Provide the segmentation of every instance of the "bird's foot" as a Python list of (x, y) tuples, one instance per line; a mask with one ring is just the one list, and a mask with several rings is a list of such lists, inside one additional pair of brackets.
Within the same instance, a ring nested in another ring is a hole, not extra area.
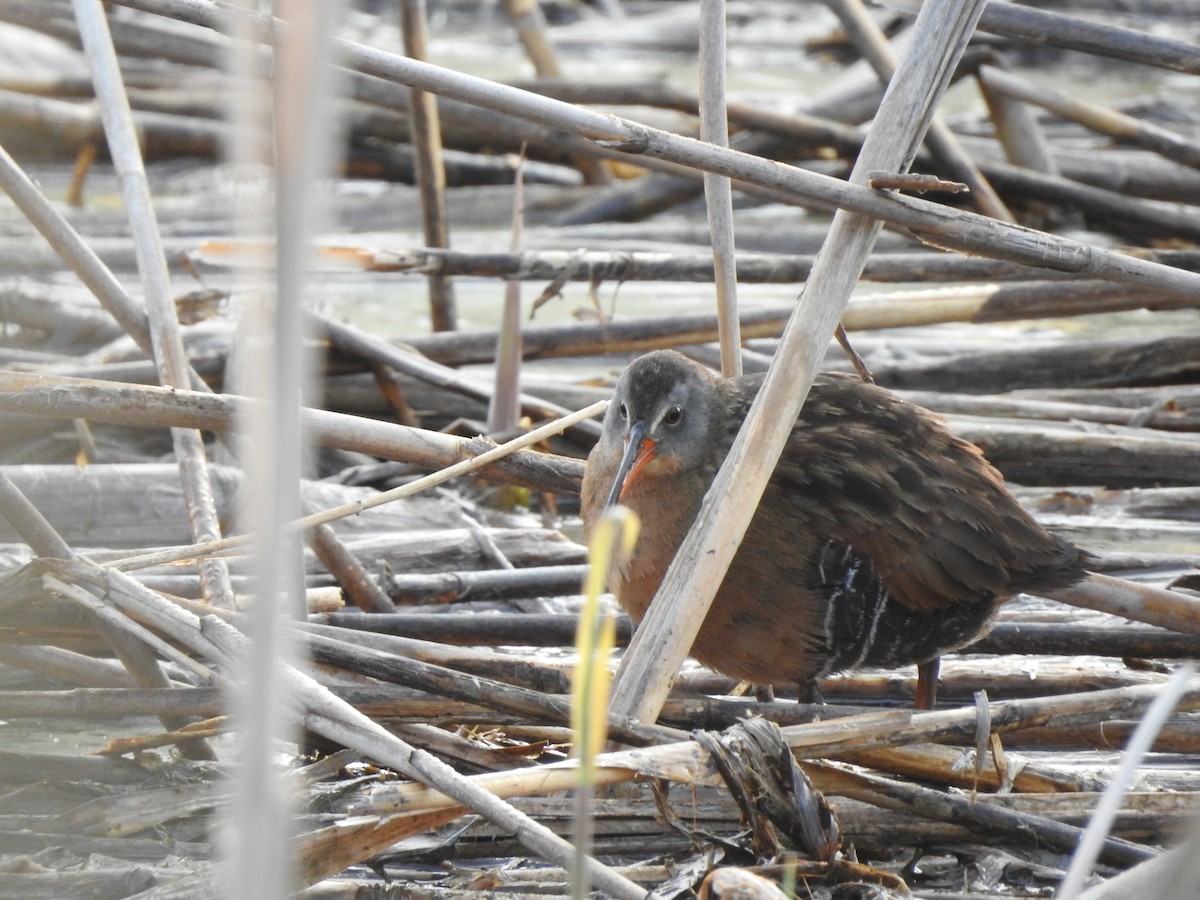
[(930, 661), (917, 664), (918, 677), (914, 701), (915, 708), (921, 710), (931, 710), (935, 708), (938, 685), (938, 676), (940, 668), (940, 658), (936, 657)]

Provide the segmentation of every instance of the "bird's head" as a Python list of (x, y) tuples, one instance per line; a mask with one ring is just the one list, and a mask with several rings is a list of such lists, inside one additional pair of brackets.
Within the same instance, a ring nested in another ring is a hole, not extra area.
[(712, 434), (716, 403), (716, 378), (701, 366), (674, 351), (657, 351), (641, 357), (630, 364), (619, 379), (613, 400), (605, 416), (602, 438), (614, 452), (623, 444), (622, 458), (606, 505), (610, 506), (620, 501), (634, 485), (693, 470), (705, 464), (713, 452)]

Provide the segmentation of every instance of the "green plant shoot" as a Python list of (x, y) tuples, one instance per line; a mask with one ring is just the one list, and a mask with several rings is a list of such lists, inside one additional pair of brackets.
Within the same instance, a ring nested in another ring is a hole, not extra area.
[(639, 523), (637, 516), (625, 507), (616, 506), (606, 511), (593, 533), (589, 545), (590, 566), (584, 589), (584, 605), (579, 621), (576, 646), (578, 662), (573, 680), (571, 724), (575, 737), (575, 752), (580, 762), (580, 786), (592, 785), (594, 757), (600, 752), (606, 739), (606, 725), (611, 677), (607, 660), (615, 643), (615, 621), (612, 615), (600, 609), (600, 600), (613, 558), (627, 557), (631, 553), (637, 538)]

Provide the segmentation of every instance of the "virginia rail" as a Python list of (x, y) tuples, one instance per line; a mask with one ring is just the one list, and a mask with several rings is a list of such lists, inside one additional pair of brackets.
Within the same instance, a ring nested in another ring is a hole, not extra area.
[[(811, 698), (817, 677), (857, 667), (919, 664), (917, 706), (931, 708), (936, 692), (937, 656), (975, 641), (989, 628), (998, 604), (1017, 592), (1066, 587), (1084, 578), (1087, 554), (1042, 528), (1021, 508), (977, 447), (952, 435), (934, 414), (852, 377), (820, 374), (815, 381), (758, 508), (692, 648), (693, 657), (722, 673), (760, 685), (796, 684)], [(598, 442), (588, 459), (582, 487), (582, 515), (589, 531), (607, 506), (619, 500), (642, 518), (641, 536), (632, 558), (609, 573), (614, 594), (634, 619), (640, 621), (684, 538), (761, 385), (761, 375), (722, 379), (676, 352), (659, 350), (636, 359), (621, 375)]]

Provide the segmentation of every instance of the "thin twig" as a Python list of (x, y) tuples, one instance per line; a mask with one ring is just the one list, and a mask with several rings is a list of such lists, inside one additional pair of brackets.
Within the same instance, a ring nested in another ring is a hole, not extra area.
[[(1015, 218), (963, 148), (955, 135), (940, 117), (935, 115), (931, 121), (925, 139), (934, 154), (955, 177), (968, 185), (971, 193), (969, 198), (981, 212), (1000, 220), (1015, 223)], [(883, 83), (887, 84), (895, 76), (897, 61), (886, 37), (875, 21), (867, 12), (861, 0), (832, 0), (828, 4), (838, 17), (846, 31)]]
[[(150, 326), (150, 335), (162, 385), (174, 388), (189, 387), (191, 375), (170, 288), (169, 276), (138, 140), (103, 5), (99, 0), (72, 0), (86, 56), (90, 66), (112, 159), (116, 168), (132, 230)], [(195, 540), (200, 541), (216, 540), (221, 535), (220, 524), (215, 511), (203, 441), (199, 433), (190, 429), (173, 429), (172, 434)], [(235, 600), (224, 561), (209, 559), (200, 566), (204, 594), (213, 604), (231, 609)]]
[[(286, 527), (292, 530), (298, 530), (356, 515), (376, 507), (420, 492), (436, 485), (484, 467), (516, 451), (536, 444), (582, 420), (598, 415), (606, 409), (608, 401), (599, 401), (571, 415), (546, 424), (477, 456), (459, 462), (417, 480), (379, 494), (366, 500), (349, 503), (292, 521)], [(239, 535), (206, 543), (128, 558), (113, 564), (123, 569), (131, 569), (194, 557), (246, 546), (254, 540), (254, 535)]]
[[(742, 373), (734, 235), (732, 188), (730, 179), (706, 171), (703, 178), (706, 207), (712, 248), (722, 375), (731, 378)], [(700, 124), (701, 138), (714, 146), (725, 147), (729, 146), (725, 81), (726, 66), (725, 3), (721, 0), (701, 0), (699, 64), (700, 76)]]
[[(449, 229), (445, 198), (446, 176), (442, 155), (441, 129), (436, 96), (415, 88), (410, 90), (410, 120), (418, 188), (421, 199), (425, 241), (430, 247), (449, 248)], [(406, 55), (424, 61), (428, 55), (428, 30), (425, 0), (400, 0), (401, 25)], [(457, 313), (453, 281), (440, 272), (430, 272), (427, 276), (430, 298), (431, 321), (435, 331), (453, 331), (457, 326)]]

